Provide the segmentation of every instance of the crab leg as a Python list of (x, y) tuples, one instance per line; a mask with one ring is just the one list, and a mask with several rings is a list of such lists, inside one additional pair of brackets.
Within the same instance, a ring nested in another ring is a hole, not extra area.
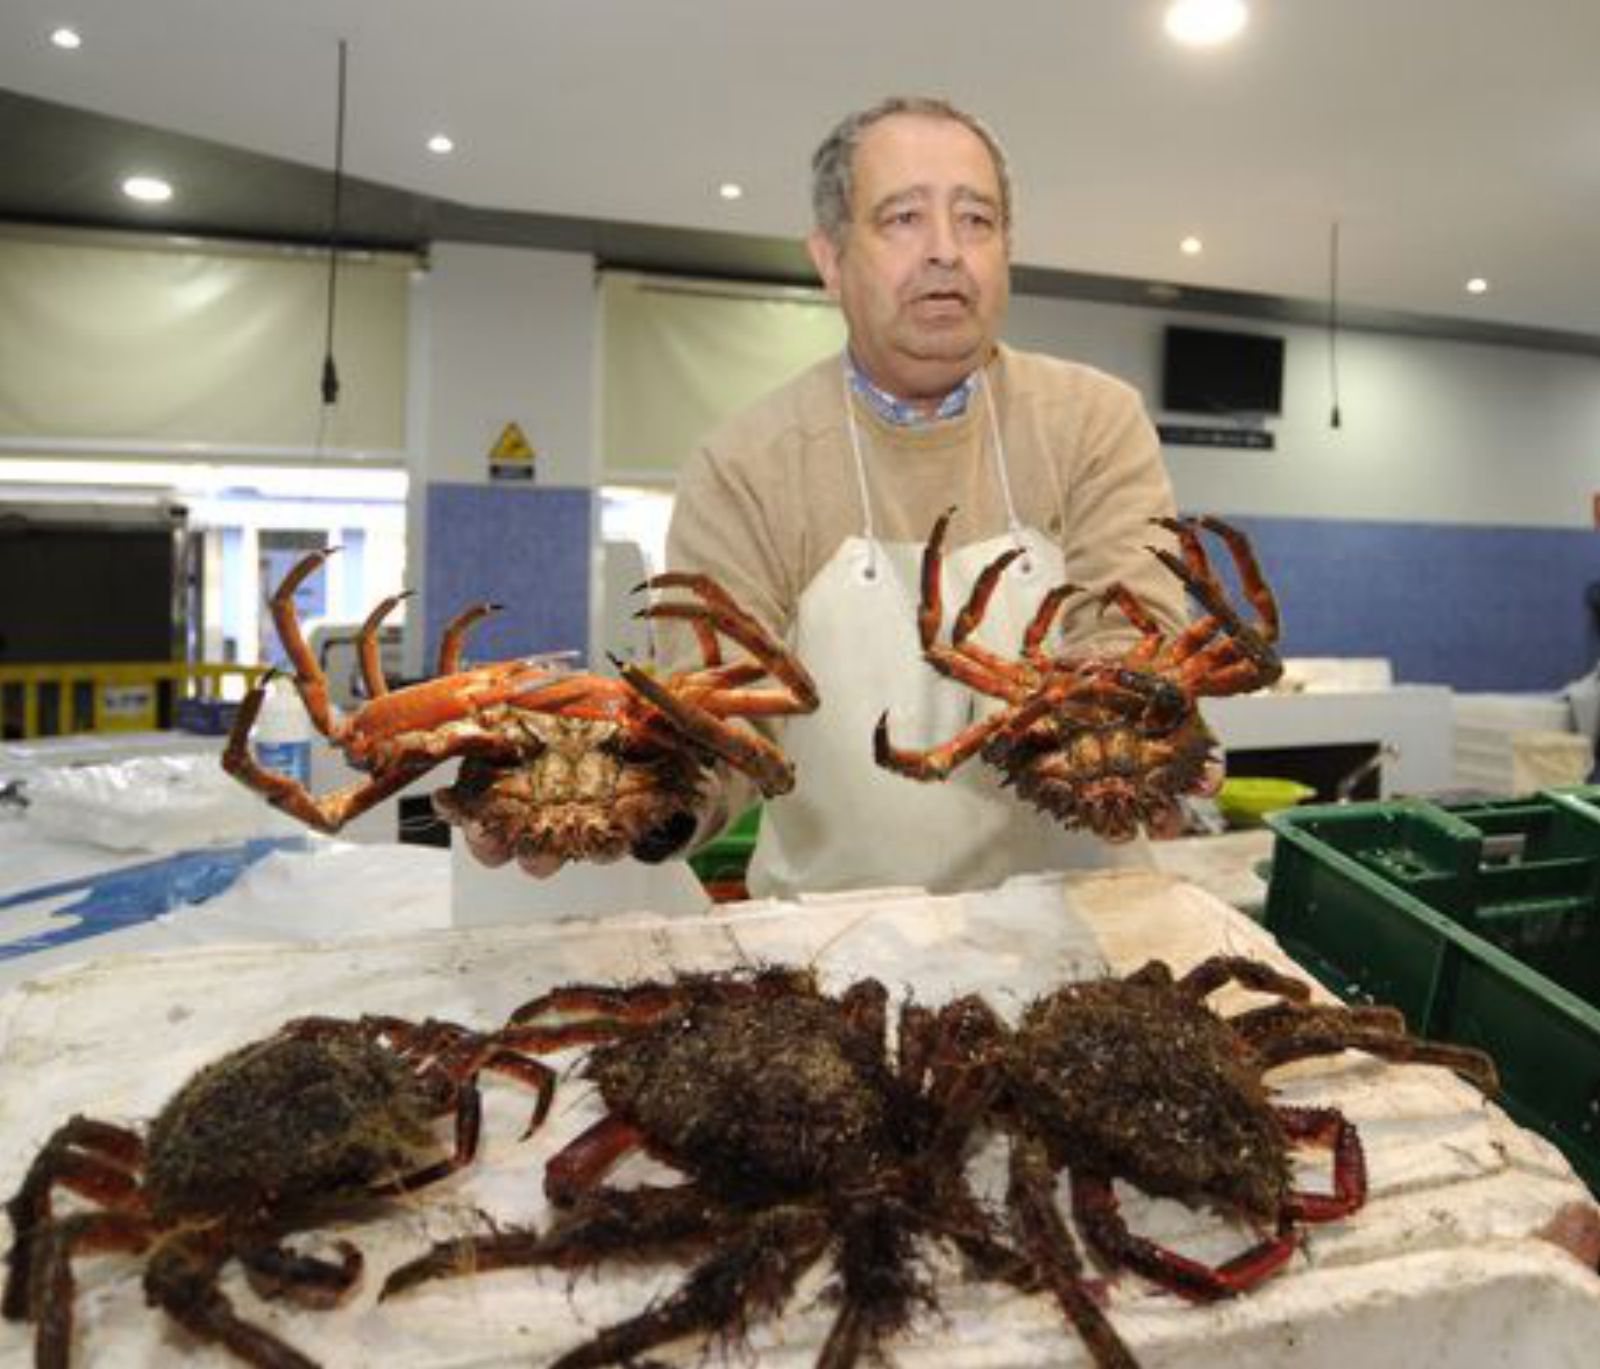
[(888, 711), (881, 715), (875, 728), (873, 741), (875, 762), (881, 767), (919, 781), (942, 781), (957, 767), (976, 754), (991, 737), (1010, 727), (1026, 726), (1049, 711), (1052, 702), (1045, 696), (1040, 696), (1034, 702), (1018, 710), (1000, 712), (972, 724), (945, 743), (922, 751), (894, 746), (888, 736)]
[(614, 1114), (608, 1114), (573, 1140), (547, 1164), (544, 1183), (545, 1194), (553, 1205), (560, 1207), (571, 1206), (584, 1193), (589, 1190), (627, 1154), (644, 1147), (645, 1136), (638, 1128)]
[(941, 673), (984, 694), (1013, 703), (1019, 702), (1032, 688), (1023, 669), (1001, 661), (992, 669), (982, 663), (968, 645), (959, 650), (936, 643), (924, 651), (924, 659)]
[(1019, 1138), (1012, 1150), (1010, 1169), (1010, 1204), (1018, 1221), (1022, 1246), (1101, 1369), (1136, 1369), (1137, 1363), (1104, 1312), (1091, 1295), (1084, 1276), (1083, 1263), (1070, 1232), (1055, 1204), (1055, 1176), (1040, 1142), (1032, 1138)]
[(921, 566), (921, 596), (918, 615), (919, 636), (925, 652), (937, 639), (943, 619), (942, 586), (942, 545), (950, 521), (956, 511), (955, 506), (950, 506), (936, 521), (924, 550)]
[[(1152, 553), (1179, 579), (1210, 616), (1187, 629), (1171, 650), (1173, 664), (1183, 665), (1222, 629), (1228, 634), (1225, 642), (1214, 644), (1213, 650), (1221, 649), (1224, 655), (1243, 655), (1250, 664), (1231, 673), (1242, 677), (1248, 669), (1255, 671), (1255, 685), (1235, 685), (1227, 690), (1216, 688), (1216, 682), (1208, 678), (1206, 692), (1220, 694), (1271, 682), (1282, 673), (1281, 662), (1271, 644), (1278, 635), (1277, 607), (1256, 569), (1253, 587), (1246, 591), (1262, 620), (1261, 629), (1245, 623), (1227, 601), (1214, 577), (1207, 579), (1195, 573), (1188, 564), (1164, 548), (1151, 548)], [(1255, 563), (1246, 546), (1235, 554), (1236, 562), (1241, 555), (1249, 557), (1251, 568)], [(1244, 563), (1240, 563), (1241, 578), (1248, 576)], [(1186, 674), (1200, 674), (1203, 668), (1191, 668)], [(1229, 529), (1233, 538), (1240, 535)]]
[[(597, 985), (570, 985), (524, 1003), (512, 1013), (507, 1026), (527, 1027), (545, 1016), (581, 1019), (570, 1025), (610, 1033), (625, 1024), (645, 1025), (673, 1007), (679, 1000), (679, 994), (671, 985), (649, 984), (621, 990)], [(597, 1035), (565, 1041), (548, 1049), (602, 1039)]]
[(73, 1325), (72, 1311), (75, 1292), (72, 1261), (75, 1255), (116, 1251), (136, 1254), (148, 1249), (154, 1233), (152, 1219), (135, 1211), (76, 1212), (53, 1224), (42, 1237), (34, 1257), (30, 1306), (24, 1315), (37, 1323), (34, 1364), (41, 1369), (67, 1369), (70, 1361)]
[(21, 1185), (6, 1207), (15, 1238), (7, 1256), (8, 1271), (0, 1311), (8, 1321), (26, 1319), (32, 1299), (30, 1283), (34, 1266), (34, 1244), (37, 1230), (51, 1220), (52, 1192), (57, 1186), (112, 1207), (134, 1210), (143, 1206), (134, 1172), (143, 1163), (144, 1145), (140, 1137), (128, 1129), (79, 1115), (61, 1125), (35, 1157)]
[[(648, 579), (633, 587), (632, 594), (652, 589), (689, 588), (708, 602), (714, 601), (735, 612), (741, 612), (730, 598), (721, 592), (721, 587), (708, 577), (685, 572), (668, 572)], [(708, 668), (716, 668), (723, 664), (720, 642), (708, 618), (683, 615), (693, 628), (701, 654), (702, 664)], [(681, 616), (674, 614), (652, 613), (641, 610), (634, 613), (636, 618)]]
[(414, 592), (409, 590), (386, 598), (376, 606), (364, 621), (358, 636), (358, 659), (368, 699), (382, 697), (389, 692), (381, 661), (381, 655), (377, 633), (384, 619), (404, 600), (413, 596)]
[[(967, 601), (952, 625), (950, 650), (969, 658), (988, 671), (1003, 677), (1015, 674), (1018, 667), (969, 638), (980, 625), (1001, 577), (1008, 566), (1023, 555), (1021, 548), (1013, 548), (996, 557), (980, 574)], [(925, 654), (936, 650), (934, 644), (924, 640)]]
[(341, 1256), (337, 1262), (289, 1250), (282, 1245), (272, 1244), (237, 1251), (251, 1288), (262, 1298), (286, 1298), (300, 1306), (323, 1310), (337, 1306), (358, 1283), (364, 1270), (365, 1260), (358, 1248), (345, 1240), (336, 1243)]
[(1347, 1007), (1332, 1005), (1297, 1003), (1278, 1003), (1240, 1013), (1226, 1019), (1230, 1028), (1251, 1045), (1298, 1030), (1300, 1023), (1319, 1019), (1326, 1028), (1337, 1029), (1337, 1024), (1351, 1022), (1389, 1034), (1405, 1033), (1404, 1015), (1390, 1007), (1362, 1005)]
[(1050, 658), (1043, 650), (1043, 641), (1062, 605), (1072, 594), (1082, 592), (1082, 587), (1069, 582), (1057, 586), (1050, 590), (1041, 601), (1025, 632), (1023, 644), (1023, 656), (1037, 668), (1044, 669), (1050, 664)]
[(438, 665), (438, 674), (445, 677), (459, 672), (464, 639), (469, 629), (482, 620), (501, 611), (503, 606), (493, 602), (485, 602), (462, 611), (448, 623), (442, 635)]
[[(742, 612), (717, 602), (709, 606), (675, 603), (653, 604), (637, 611), (634, 617), (677, 619), (716, 628), (751, 652), (773, 677), (788, 687), (804, 710), (815, 708), (818, 702), (817, 688), (802, 664), (755, 620)], [(705, 665), (713, 668), (721, 664), (720, 654), (712, 652)]]
[(480, 1141), (482, 1110), (481, 1096), (475, 1076), (458, 1083), (454, 1117), (454, 1149), (450, 1156), (401, 1176), (390, 1182), (374, 1186), (372, 1191), (379, 1196), (407, 1193), (431, 1184), (467, 1166), (476, 1155)]
[[(831, 1234), (822, 1216), (804, 1211), (781, 1210), (756, 1217), (748, 1234), (735, 1246), (704, 1260), (678, 1289), (643, 1313), (610, 1326), (555, 1361), (550, 1369), (595, 1369), (599, 1366), (633, 1363), (642, 1352), (695, 1331), (710, 1332), (726, 1326), (746, 1324), (755, 1314), (781, 1305), (828, 1244)], [(827, 1369), (841, 1369), (851, 1361), (825, 1347), (818, 1362)]]
[(1254, 1287), (1282, 1267), (1296, 1250), (1298, 1238), (1286, 1211), (1277, 1234), (1263, 1241), (1216, 1269), (1181, 1255), (1129, 1231), (1109, 1179), (1074, 1171), (1070, 1179), (1074, 1214), (1090, 1242), (1110, 1265), (1124, 1264), (1167, 1289), (1191, 1301), (1211, 1301), (1232, 1296)]
[[(1261, 635), (1271, 642), (1280, 637), (1280, 622), (1276, 600), (1261, 571), (1252, 546), (1243, 533), (1222, 520), (1211, 516), (1203, 516), (1193, 521), (1221, 538), (1228, 549), (1237, 570), (1242, 591), (1255, 610), (1260, 623)], [(1191, 530), (1188, 537), (1198, 545), (1198, 539)]]
[(1278, 995), (1286, 999), (1302, 1003), (1310, 997), (1311, 988), (1304, 980), (1282, 973), (1263, 963), (1241, 956), (1216, 955), (1202, 961), (1177, 981), (1174, 987), (1198, 1001), (1205, 998), (1227, 983), (1234, 982), (1246, 988)]
[(1288, 1195), (1286, 1202), (1290, 1215), (1303, 1221), (1320, 1223), (1339, 1219), (1360, 1208), (1367, 1197), (1367, 1174), (1363, 1149), (1356, 1128), (1336, 1109), (1276, 1107), (1275, 1111), (1291, 1139), (1306, 1144), (1315, 1144), (1330, 1150), (1334, 1155), (1333, 1194), (1309, 1193), (1295, 1190)]
[(943, 619), (942, 582), (943, 541), (950, 521), (956, 510), (952, 505), (936, 522), (923, 553), (921, 575), (921, 599), (918, 615), (919, 635), (925, 658), (946, 675), (992, 696), (1014, 700), (1020, 691), (1012, 682), (1019, 669), (969, 638), (981, 622), (1003, 571), (1022, 554), (1020, 548), (1004, 552), (988, 565), (980, 575), (966, 603), (954, 622), (949, 646), (937, 642)]
[(241, 1359), (262, 1369), (317, 1369), (317, 1364), (266, 1330), (238, 1317), (227, 1295), (215, 1285), (216, 1274), (230, 1252), (214, 1231), (200, 1230), (161, 1244), (152, 1256), (145, 1275), (146, 1300), (162, 1309), (198, 1339), (223, 1345)]
[(1384, 1059), (1407, 1063), (1435, 1064), (1447, 1067), (1490, 1097), (1499, 1091), (1498, 1073), (1491, 1058), (1477, 1049), (1415, 1039), (1355, 1021), (1332, 1022), (1317, 1017), (1291, 1022), (1288, 1032), (1253, 1042), (1265, 1069), (1308, 1057), (1337, 1054), (1346, 1050), (1360, 1050)]
[(318, 799), (294, 778), (268, 770), (257, 761), (248, 740), (265, 696), (265, 688), (258, 684), (242, 701), (222, 756), (222, 769), (265, 797), (269, 803), (316, 830), (331, 834), (431, 769), (438, 758), (398, 766), (386, 774), (371, 777)]
[(686, 1244), (699, 1245), (719, 1228), (725, 1216), (721, 1208), (692, 1185), (671, 1189), (652, 1187), (622, 1191), (610, 1190), (586, 1194), (580, 1207), (562, 1214), (558, 1224), (546, 1234), (530, 1229), (513, 1229), (437, 1243), (430, 1251), (390, 1273), (379, 1295), (380, 1302), (429, 1281), (518, 1267), (574, 1267), (613, 1252), (637, 1259), (654, 1254), (669, 1254)]
[(328, 698), (327, 680), (303, 636), (294, 602), (295, 591), (339, 548), (334, 547), (312, 553), (303, 558), (291, 569), (269, 600), (269, 608), (281, 643), (295, 670), (294, 684), (315, 727), (324, 737), (335, 738), (338, 728)]
[(1161, 628), (1144, 604), (1120, 583), (1112, 583), (1101, 594), (1101, 614), (1114, 605), (1141, 634), (1140, 641), (1120, 661), (1125, 667), (1137, 670), (1151, 665), (1159, 656), (1165, 639)]
[(737, 730), (710, 712), (676, 695), (637, 666), (629, 665), (621, 669), (623, 679), (670, 720), (680, 732), (755, 780), (763, 795), (768, 798), (789, 792), (794, 784), (793, 768), (776, 746), (754, 733)]

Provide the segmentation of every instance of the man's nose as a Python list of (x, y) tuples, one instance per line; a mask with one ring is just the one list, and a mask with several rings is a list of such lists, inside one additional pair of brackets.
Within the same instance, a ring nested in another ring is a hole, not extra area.
[(935, 214), (929, 217), (929, 231), (926, 246), (926, 259), (928, 264), (949, 267), (957, 265), (961, 258), (961, 247), (954, 216)]

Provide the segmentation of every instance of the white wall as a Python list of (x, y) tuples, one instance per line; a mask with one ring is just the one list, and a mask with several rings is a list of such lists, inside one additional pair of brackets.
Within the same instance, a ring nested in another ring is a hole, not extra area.
[(1343, 331), (1339, 345), (1341, 428), (1331, 429), (1327, 339), (1324, 330), (1269, 322), (1173, 314), (1153, 309), (1033, 297), (1014, 299), (1007, 336), (1013, 344), (1089, 362), (1136, 384), (1156, 412), (1163, 325), (1172, 321), (1280, 334), (1288, 339), (1282, 418), (1269, 421), (1278, 445), (1272, 452), (1170, 446), (1165, 453), (1181, 507), (1239, 514), (1570, 528), (1592, 526), (1591, 496), (1600, 491), (1600, 358), (1369, 332)]

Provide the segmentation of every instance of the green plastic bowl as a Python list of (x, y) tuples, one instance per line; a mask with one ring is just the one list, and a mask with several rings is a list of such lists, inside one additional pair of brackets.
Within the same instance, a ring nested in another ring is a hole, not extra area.
[(1315, 795), (1315, 790), (1307, 785), (1287, 779), (1244, 777), (1225, 780), (1216, 798), (1218, 808), (1226, 820), (1234, 826), (1259, 826), (1269, 813), (1292, 807)]

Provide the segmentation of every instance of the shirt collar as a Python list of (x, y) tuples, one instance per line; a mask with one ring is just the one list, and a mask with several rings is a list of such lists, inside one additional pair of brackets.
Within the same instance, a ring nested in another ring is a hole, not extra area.
[(945, 396), (932, 414), (928, 414), (875, 385), (864, 373), (853, 356), (847, 350), (846, 363), (850, 386), (855, 393), (860, 394), (884, 421), (897, 426), (920, 426), (960, 416), (965, 412), (977, 382), (977, 373), (973, 372)]

